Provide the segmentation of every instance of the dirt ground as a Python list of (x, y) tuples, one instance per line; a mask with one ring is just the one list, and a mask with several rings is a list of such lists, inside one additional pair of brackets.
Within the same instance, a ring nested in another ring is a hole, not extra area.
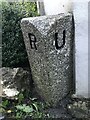
[(85, 120), (90, 120), (90, 99), (80, 98), (75, 98), (69, 97), (65, 99), (63, 99), (60, 103), (60, 105), (56, 108), (53, 109), (51, 108), (47, 110), (47, 114), (49, 114), (49, 117), (52, 118), (59, 118), (66, 119), (67, 118), (71, 120), (78, 120), (76, 119)]

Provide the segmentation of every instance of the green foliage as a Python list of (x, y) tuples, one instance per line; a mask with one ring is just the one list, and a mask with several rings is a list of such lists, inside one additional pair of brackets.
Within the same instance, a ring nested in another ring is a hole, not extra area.
[(18, 96), (18, 102), (21, 103), (23, 101), (24, 97), (24, 96), (21, 92)]
[(15, 99), (11, 100), (12, 99), (8, 100), (6, 99), (8, 98), (4, 98), (4, 100), (3, 100), (1, 105), (0, 106), (0, 111), (4, 113), (4, 116), (6, 116), (6, 118), (23, 119), (28, 118), (28, 117), (32, 119), (37, 118), (42, 118), (42, 119), (46, 116), (44, 112), (43, 114), (43, 110), (45, 109), (45, 105), (41, 102), (36, 100), (38, 99), (34, 98), (25, 98), (25, 95), (22, 93), (18, 94), (20, 95), (15, 96)]
[(2, 105), (5, 109), (7, 105), (8, 107), (9, 102), (10, 101), (6, 100), (2, 102)]
[(29, 105), (25, 104), (21, 104), (16, 106), (16, 112), (15, 117), (18, 118), (27, 118), (28, 116), (32, 118), (41, 118), (45, 117), (45, 114), (39, 109), (42, 109), (42, 104), (37, 102), (34, 102), (34, 101)]
[(19, 110), (23, 112), (30, 113), (34, 111), (35, 110), (31, 107), (33, 106), (28, 106), (25, 104), (21, 105), (17, 105), (16, 107), (18, 111)]
[(37, 13), (36, 4), (33, 2), (24, 2), (26, 3), (17, 2), (13, 3), (15, 2), (10, 3), (6, 2), (3, 3), (2, 1), (2, 66), (7, 67), (20, 67), (25, 66), (25, 68), (28, 64), (27, 54), (25, 49), (24, 40), (23, 42), (23, 37), (20, 25), (21, 19), (27, 17), (31, 17), (39, 15)]

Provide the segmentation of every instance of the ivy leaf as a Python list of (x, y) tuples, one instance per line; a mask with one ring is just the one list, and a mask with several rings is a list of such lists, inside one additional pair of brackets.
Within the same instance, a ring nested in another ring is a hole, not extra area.
[(17, 105), (16, 107), (17, 109), (22, 111), (26, 113), (30, 113), (34, 111), (35, 110), (31, 107), (33, 106), (28, 106), (24, 104), (22, 105)]
[(32, 107), (28, 106), (27, 105), (23, 111), (27, 113), (30, 113), (34, 111), (34, 109)]

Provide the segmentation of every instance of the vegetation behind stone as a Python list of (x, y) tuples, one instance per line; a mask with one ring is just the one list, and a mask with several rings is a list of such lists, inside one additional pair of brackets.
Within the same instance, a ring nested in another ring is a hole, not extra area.
[(22, 18), (29, 17), (37, 16), (38, 14), (37, 15), (37, 10), (36, 3), (32, 2), (27, 2), (23, 3), (19, 2), (13, 2), (9, 3), (7, 2), (3, 2), (2, 5), (2, 66), (5, 67), (27, 67), (28, 65), (28, 61), (27, 54), (25, 48), (24, 42), (23, 40), (23, 36), (21, 30), (20, 23)]

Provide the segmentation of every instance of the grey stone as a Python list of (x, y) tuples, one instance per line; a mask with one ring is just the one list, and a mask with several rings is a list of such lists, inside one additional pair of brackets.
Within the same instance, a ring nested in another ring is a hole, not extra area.
[(19, 68), (15, 68), (3, 67), (4, 68), (0, 68), (0, 70), (2, 73), (2, 78), (1, 82), (3, 87), (1, 88), (3, 88), (2, 93), (2, 95), (9, 97), (13, 97), (19, 93), (20, 91), (25, 90), (28, 92), (30, 91), (30, 82), (31, 78), (29, 77), (31, 77), (30, 72), (28, 69)]
[(5, 117), (4, 116), (0, 116), (0, 120), (4, 120)]
[(73, 25), (72, 14), (66, 14), (68, 15), (61, 14), (60, 15), (46, 16), (35, 17), (27, 18), (23, 18), (21, 21), (21, 26), (24, 38), (25, 44), (27, 50), (29, 61), (31, 67), (32, 77), (36, 86), (37, 90), (37, 91), (41, 97), (46, 101), (44, 102), (51, 104), (52, 106), (56, 106), (60, 100), (66, 96), (67, 94), (73, 90), (73, 44), (74, 40), (73, 35), (73, 30), (74, 32)]
[(61, 108), (53, 108), (55, 109), (51, 108), (46, 110), (45, 112), (48, 114), (49, 114), (49, 118), (56, 119), (54, 118), (58, 118), (61, 119), (59, 118), (64, 119), (71, 119), (72, 118), (63, 107), (59, 107)]

